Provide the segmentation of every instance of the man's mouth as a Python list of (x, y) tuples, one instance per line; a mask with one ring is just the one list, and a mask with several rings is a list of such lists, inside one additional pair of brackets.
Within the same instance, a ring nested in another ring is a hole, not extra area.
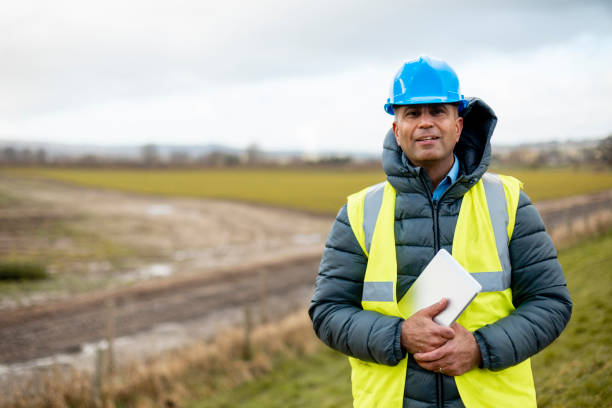
[(425, 137), (421, 137), (417, 138), (417, 142), (423, 141), (427, 141), (436, 140), (440, 138), (436, 136), (427, 136)]

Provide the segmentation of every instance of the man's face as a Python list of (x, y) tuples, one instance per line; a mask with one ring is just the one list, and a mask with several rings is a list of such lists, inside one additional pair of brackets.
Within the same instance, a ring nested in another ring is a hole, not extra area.
[(396, 141), (412, 164), (426, 168), (431, 168), (441, 165), (452, 165), (453, 150), (461, 134), (463, 123), (463, 118), (459, 117), (456, 106), (449, 104), (425, 104), (423, 105), (412, 105), (398, 106), (394, 108), (396, 117), (393, 125)]

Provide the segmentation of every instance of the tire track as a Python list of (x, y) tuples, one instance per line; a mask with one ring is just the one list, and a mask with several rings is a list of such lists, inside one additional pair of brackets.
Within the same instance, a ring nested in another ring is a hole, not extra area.
[(115, 333), (117, 337), (137, 333), (166, 322), (182, 322), (204, 317), (208, 314), (247, 304), (256, 303), (262, 296), (262, 275), (267, 274), (267, 296), (283, 294), (294, 288), (304, 285), (313, 285), (320, 256), (294, 259), (288, 262), (255, 265), (232, 271), (224, 271), (213, 277), (182, 279), (118, 291), (107, 294), (95, 295), (90, 299), (77, 299), (25, 310), (20, 310), (0, 316), (0, 364), (12, 364), (61, 353), (79, 352), (82, 344), (100, 340), (105, 337), (108, 318), (107, 304), (111, 299), (114, 303)]

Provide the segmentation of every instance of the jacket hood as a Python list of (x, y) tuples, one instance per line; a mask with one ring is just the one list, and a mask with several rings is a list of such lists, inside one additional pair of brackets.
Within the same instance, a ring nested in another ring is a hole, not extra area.
[[(452, 199), (462, 196), (471, 186), (475, 184), (486, 171), (490, 162), (491, 151), (490, 140), (497, 122), (497, 117), (491, 108), (483, 101), (477, 98), (469, 98), (467, 106), (460, 115), (464, 118), (463, 129), (459, 141), (455, 147), (454, 152), (460, 163), (460, 175), (457, 181), (457, 187), (449, 190), (445, 197)], [(426, 192), (425, 186), (421, 180), (427, 183), (431, 192), (432, 184), (427, 174), (421, 167), (413, 166), (409, 161), (397, 143), (392, 129), (390, 129), (385, 136), (382, 159), (383, 167), (389, 181), (396, 190), (405, 192), (414, 191)]]

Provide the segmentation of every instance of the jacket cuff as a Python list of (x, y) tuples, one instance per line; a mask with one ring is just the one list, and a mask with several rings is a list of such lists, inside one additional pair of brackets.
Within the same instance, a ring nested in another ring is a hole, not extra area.
[(397, 362), (398, 362), (404, 359), (406, 355), (406, 351), (403, 348), (401, 344), (401, 335), (403, 319), (400, 319), (399, 322), (396, 327), (396, 331), (394, 341), (394, 352)]
[(490, 358), (487, 346), (485, 341), (482, 335), (476, 330), (473, 334), (480, 350), (481, 358), (481, 363), (479, 364), (479, 368), (490, 368)]

